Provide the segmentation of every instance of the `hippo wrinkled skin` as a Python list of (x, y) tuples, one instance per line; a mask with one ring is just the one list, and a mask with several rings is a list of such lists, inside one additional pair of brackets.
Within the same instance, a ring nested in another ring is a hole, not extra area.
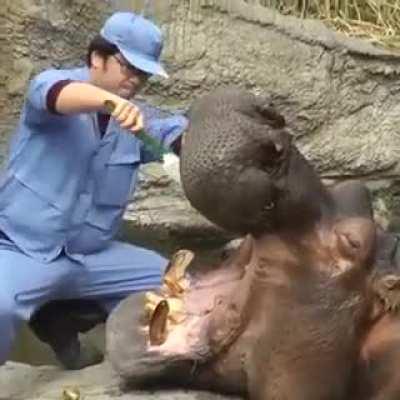
[(312, 168), (296, 148), (282, 116), (267, 97), (257, 97), (236, 88), (221, 88), (195, 102), (190, 112), (191, 123), (182, 143), (181, 173), (184, 190), (190, 202), (205, 216), (222, 227), (245, 236), (239, 248), (212, 270), (204, 272), (189, 267), (194, 256), (189, 250), (181, 250), (172, 258), (159, 291), (131, 295), (113, 311), (106, 324), (107, 356), (127, 387), (168, 384), (242, 395), (251, 399), (274, 400), (392, 400), (400, 398), (400, 381), (396, 375), (400, 360), (400, 320), (396, 313), (399, 305), (397, 237), (377, 226), (373, 220), (369, 193), (360, 182), (345, 182), (334, 187), (325, 187)]

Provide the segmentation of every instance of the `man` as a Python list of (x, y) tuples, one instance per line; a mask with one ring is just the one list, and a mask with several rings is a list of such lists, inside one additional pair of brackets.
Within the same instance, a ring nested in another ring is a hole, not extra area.
[[(47, 70), (32, 79), (11, 148), (9, 161), (0, 182), (0, 364), (5, 362), (22, 321), (28, 321), (41, 306), (53, 300), (80, 299), (90, 305), (93, 300), (105, 314), (119, 301), (130, 293), (157, 287), (166, 262), (162, 257), (150, 251), (113, 240), (120, 225), (125, 207), (134, 188), (139, 164), (154, 159), (151, 153), (134, 134), (143, 127), (165, 146), (179, 147), (179, 138), (188, 123), (183, 116), (155, 117), (127, 100), (135, 96), (151, 75), (167, 76), (159, 60), (163, 42), (160, 30), (150, 21), (138, 15), (118, 12), (111, 16), (105, 23), (100, 33), (89, 45), (86, 67), (66, 70)], [(79, 352), (78, 331), (73, 327), (60, 342), (47, 332), (47, 340), (62, 363), (69, 368), (79, 368), (94, 362), (83, 358)], [(114, 101), (116, 107), (110, 118), (103, 106), (106, 100)]]

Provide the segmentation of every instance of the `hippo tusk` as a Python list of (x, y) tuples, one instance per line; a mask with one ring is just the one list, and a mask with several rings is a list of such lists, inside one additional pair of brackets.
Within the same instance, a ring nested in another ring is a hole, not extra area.
[(191, 250), (181, 249), (174, 254), (171, 259), (167, 267), (166, 266), (166, 271), (164, 277), (173, 277), (179, 280), (184, 277), (185, 271), (192, 261), (194, 257), (194, 254)]
[(162, 345), (165, 341), (167, 337), (167, 323), (169, 311), (169, 306), (167, 300), (162, 300), (157, 306), (154, 311), (150, 322), (149, 329), (149, 334), (150, 344), (157, 346)]
[(186, 269), (191, 263), (194, 257), (194, 253), (192, 251), (183, 249), (176, 252), (172, 257), (167, 267), (163, 280), (164, 285), (173, 296), (178, 296), (183, 294), (185, 290), (184, 279)]
[(180, 281), (165, 279), (164, 284), (162, 288), (163, 292), (167, 294), (167, 295), (176, 296), (182, 296), (185, 290), (185, 289), (180, 283)]

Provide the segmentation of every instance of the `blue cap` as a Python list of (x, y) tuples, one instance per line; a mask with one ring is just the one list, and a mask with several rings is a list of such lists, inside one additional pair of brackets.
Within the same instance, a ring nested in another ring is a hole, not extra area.
[(109, 42), (117, 46), (120, 52), (128, 62), (137, 68), (147, 73), (162, 76), (167, 78), (168, 75), (159, 61), (160, 56), (163, 45), (163, 39), (161, 31), (157, 26), (147, 19), (141, 16), (131, 12), (117, 12), (110, 16), (106, 21), (99, 34)]

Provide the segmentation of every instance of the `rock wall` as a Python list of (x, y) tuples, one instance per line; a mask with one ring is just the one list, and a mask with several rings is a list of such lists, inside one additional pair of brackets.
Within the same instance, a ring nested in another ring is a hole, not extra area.
[(65, 371), (53, 366), (34, 367), (19, 363), (9, 362), (4, 366), (0, 368), (1, 399), (8, 400), (57, 400), (70, 398), (64, 394), (64, 389), (74, 393), (76, 397), (69, 397), (84, 400), (239, 400), (238, 397), (224, 396), (203, 391), (193, 391), (160, 389), (155, 391), (140, 391), (132, 390), (126, 393), (121, 390), (119, 379), (108, 363), (104, 363), (77, 371)]
[(0, 163), (4, 152), (5, 143), (18, 117), (21, 105), (29, 79), (40, 70), (50, 66), (72, 65), (84, 61), (87, 43), (100, 26), (105, 16), (111, 12), (112, 1), (78, 0), (2, 0), (0, 11), (0, 111), (1, 118), (0, 125)]
[[(167, 40), (164, 56), (171, 78), (167, 80), (155, 79), (145, 93), (152, 102), (170, 107), (187, 107), (192, 99), (222, 84), (239, 84), (255, 92), (269, 92), (284, 114), (296, 137), (300, 149), (316, 167), (327, 182), (351, 178), (363, 178), (376, 195), (376, 207), (395, 221), (400, 212), (400, 189), (398, 156), (400, 148), (400, 128), (397, 122), (400, 111), (400, 56), (374, 47), (365, 42), (349, 39), (328, 29), (318, 21), (298, 19), (281, 15), (260, 5), (256, 1), (234, 0), (122, 0), (118, 1), (70, 0), (55, 1), (23, 0), (5, 0), (6, 7), (0, 9), (0, 26), (6, 26), (0, 34), (0, 44), (3, 49), (0, 65), (0, 108), (4, 117), (0, 126), (3, 133), (15, 120), (28, 78), (46, 65), (70, 64), (83, 56), (89, 38), (113, 7), (143, 11), (156, 19), (166, 34)], [(138, 192), (138, 203), (132, 207), (134, 215), (138, 210), (149, 215), (148, 220), (159, 220), (159, 210), (154, 215), (151, 202), (153, 191)], [(134, 224), (141, 224), (140, 218), (129, 215)], [(179, 190), (173, 201), (179, 203), (182, 196)], [(152, 187), (148, 182), (144, 178), (144, 187)], [(160, 193), (166, 193), (170, 189), (162, 189)]]
[[(153, 2), (153, 8), (147, 11), (159, 17), (167, 37), (167, 46), (164, 53), (172, 78), (165, 81), (156, 81), (147, 92), (163, 104), (189, 104), (190, 100), (220, 85), (233, 83), (243, 86), (256, 93), (269, 93), (285, 116), (296, 137), (299, 148), (313, 164), (327, 183), (345, 179), (357, 178), (365, 181), (374, 195), (375, 209), (381, 221), (391, 219), (393, 229), (399, 229), (400, 201), (400, 188), (398, 155), (400, 148), (400, 128), (396, 122), (400, 111), (400, 55), (374, 47), (365, 41), (349, 38), (328, 29), (320, 21), (299, 19), (281, 15), (253, 1), (235, 0), (200, 0), (182, 1), (172, 0), (167, 10), (156, 8), (161, 2)], [(144, 0), (135, 0), (134, 4), (139, 10), (144, 4)]]

